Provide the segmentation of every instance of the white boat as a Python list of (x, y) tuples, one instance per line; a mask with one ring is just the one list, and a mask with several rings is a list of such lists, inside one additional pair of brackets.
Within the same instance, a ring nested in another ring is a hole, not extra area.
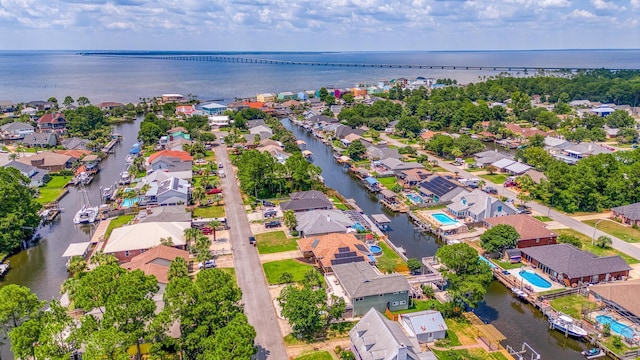
[(517, 297), (523, 299), (527, 297), (528, 295), (525, 291), (517, 287), (512, 287), (511, 290), (516, 296)]
[(102, 196), (104, 200), (105, 201), (109, 201), (113, 195), (113, 188), (110, 186), (102, 189)]
[(8, 271), (10, 267), (9, 263), (8, 262), (6, 263), (0, 263), (0, 276), (4, 276)]
[(98, 215), (98, 207), (90, 207), (85, 205), (76, 213), (73, 219), (74, 224), (87, 224), (95, 222)]
[(130, 183), (131, 181), (131, 177), (129, 172), (128, 171), (125, 171), (121, 172), (121, 177), (119, 181), (120, 184), (122, 185), (126, 185)]
[(576, 338), (580, 338), (584, 337), (588, 335), (587, 331), (582, 328), (578, 326), (574, 323), (574, 319), (564, 314), (561, 314), (554, 318), (550, 318), (549, 322), (552, 328), (556, 329), (565, 334)]

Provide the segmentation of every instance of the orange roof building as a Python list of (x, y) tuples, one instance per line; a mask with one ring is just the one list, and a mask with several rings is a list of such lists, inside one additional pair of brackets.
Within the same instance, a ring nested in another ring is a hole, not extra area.
[(85, 156), (91, 154), (91, 151), (87, 150), (56, 150), (55, 153), (66, 155), (72, 157), (76, 159), (81, 159)]
[(258, 101), (254, 102), (244, 102), (243, 104), (249, 107), (249, 108), (258, 109), (263, 109), (265, 106), (264, 102)]
[(504, 224), (512, 226), (518, 233), (520, 237), (518, 241), (517, 248), (523, 248), (556, 244), (557, 234), (547, 228), (547, 226), (541, 221), (526, 214), (515, 214), (515, 215), (487, 218), (484, 219), (484, 224), (487, 228), (491, 228), (497, 225)]
[(122, 267), (128, 270), (134, 270), (138, 269), (142, 271), (147, 275), (153, 275), (157, 278), (159, 283), (168, 284), (168, 274), (171, 262), (176, 258), (181, 257), (188, 263), (189, 261), (189, 254), (187, 251), (163, 245), (159, 245), (132, 258), (130, 262), (121, 264)]
[(369, 261), (368, 255), (371, 254), (364, 243), (358, 239), (353, 234), (335, 233), (320, 236), (298, 239), (298, 247), (305, 257), (315, 259), (317, 265), (325, 272), (332, 272), (332, 265), (336, 263), (345, 263), (352, 262)]
[(183, 161), (193, 161), (193, 157), (187, 152), (186, 151), (172, 150), (164, 150), (153, 153), (149, 157), (148, 162), (151, 164), (156, 158), (163, 157), (168, 157), (177, 158)]

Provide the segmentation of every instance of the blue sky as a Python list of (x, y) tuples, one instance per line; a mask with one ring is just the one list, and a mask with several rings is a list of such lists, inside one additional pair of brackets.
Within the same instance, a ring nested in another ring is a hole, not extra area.
[(380, 0), (68, 0), (0, 0), (0, 49), (167, 49), (176, 50), (335, 51), (461, 50), (640, 48), (640, 0)]

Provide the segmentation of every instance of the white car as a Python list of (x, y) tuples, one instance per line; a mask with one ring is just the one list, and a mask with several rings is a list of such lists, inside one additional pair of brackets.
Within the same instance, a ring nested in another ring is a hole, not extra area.
[(215, 268), (216, 266), (215, 260), (212, 259), (202, 262), (201, 261), (198, 265), (198, 269), (206, 269)]

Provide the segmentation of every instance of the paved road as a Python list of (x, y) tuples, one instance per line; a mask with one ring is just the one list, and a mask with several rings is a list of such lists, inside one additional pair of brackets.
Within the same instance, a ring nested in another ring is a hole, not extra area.
[(230, 228), (230, 240), (232, 245), (237, 281), (243, 293), (243, 301), (246, 314), (250, 323), (254, 326), (257, 333), (256, 341), (259, 351), (255, 359), (288, 359), (287, 353), (276, 316), (275, 310), (271, 299), (256, 248), (249, 244), (248, 238), (251, 234), (249, 225), (235, 175), (232, 170), (231, 163), (225, 146), (223, 144), (215, 147), (217, 162), (222, 162), (227, 175), (221, 181), (224, 194), (225, 209)]
[[(612, 247), (620, 251), (637, 259), (640, 259), (640, 247), (639, 247), (596, 229), (569, 216), (549, 208), (536, 202), (532, 201), (527, 204), (535, 211), (542, 214), (548, 214), (550, 218), (589, 237), (595, 237), (596, 239), (601, 236), (606, 236), (612, 239)], [(440, 167), (452, 172), (457, 172), (459, 176), (467, 178), (477, 178), (477, 175), (463, 170), (456, 166), (433, 156), (429, 155), (429, 160), (437, 160)], [(496, 187), (499, 194), (515, 201), (517, 193), (509, 189), (504, 187), (500, 184), (491, 184), (491, 186)], [(396, 139), (389, 138), (386, 134), (381, 134), (381, 138), (392, 145), (402, 147), (407, 146)], [(424, 153), (422, 150), (420, 153)]]

